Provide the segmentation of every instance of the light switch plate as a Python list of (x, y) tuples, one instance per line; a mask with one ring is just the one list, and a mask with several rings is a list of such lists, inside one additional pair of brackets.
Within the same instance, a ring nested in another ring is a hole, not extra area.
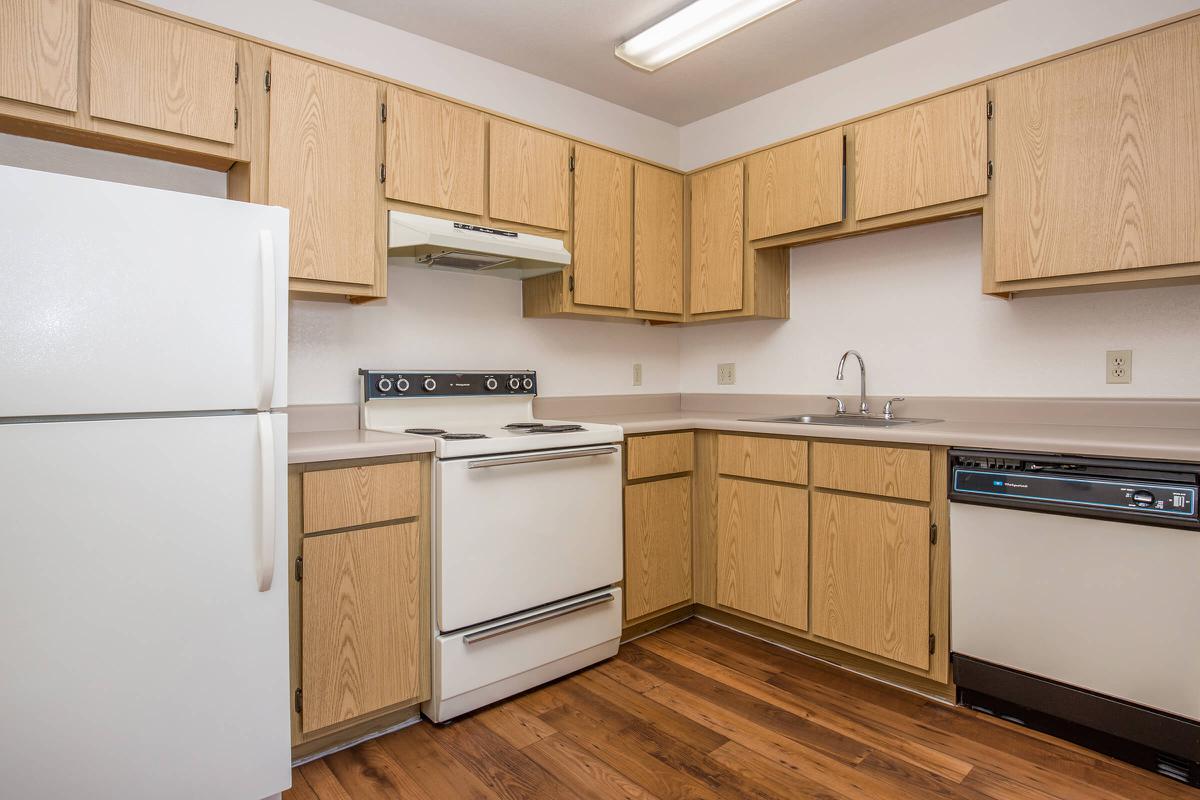
[(718, 385), (734, 385), (736, 382), (736, 367), (735, 363), (722, 363), (717, 365), (717, 381)]
[(1106, 384), (1130, 384), (1132, 380), (1132, 350), (1109, 350), (1106, 354)]
[(642, 363), (633, 363), (633, 386), (642, 386), (643, 373)]

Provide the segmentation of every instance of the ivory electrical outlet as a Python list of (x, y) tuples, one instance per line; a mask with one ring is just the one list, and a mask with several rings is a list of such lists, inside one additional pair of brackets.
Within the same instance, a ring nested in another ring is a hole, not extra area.
[(734, 385), (736, 382), (736, 367), (735, 363), (723, 363), (717, 365), (717, 381), (718, 385)]
[(1106, 354), (1106, 384), (1130, 384), (1132, 380), (1132, 350), (1109, 350)]
[(641, 363), (633, 363), (633, 386), (641, 386), (643, 378), (643, 371)]

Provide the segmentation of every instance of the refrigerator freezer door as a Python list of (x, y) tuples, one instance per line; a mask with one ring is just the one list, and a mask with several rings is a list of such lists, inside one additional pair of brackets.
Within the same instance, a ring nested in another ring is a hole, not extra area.
[[(0, 717), (0, 795), (17, 798), (263, 798), (285, 789), (291, 781), (286, 548), (286, 414), (0, 424)], [(262, 591), (264, 497), (275, 501), (274, 579), (269, 591)], [(259, 446), (268, 438), (273, 444), (270, 459), (263, 459)], [(270, 418), (270, 435), (260, 432), (260, 417)]]
[(0, 417), (16, 417), (280, 408), (286, 405), (288, 213), (285, 209), (0, 166), (0, 374)]

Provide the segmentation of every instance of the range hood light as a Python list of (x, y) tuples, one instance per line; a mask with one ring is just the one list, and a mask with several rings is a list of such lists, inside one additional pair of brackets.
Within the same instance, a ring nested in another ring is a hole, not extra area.
[(616, 47), (615, 56), (640, 69), (651, 72), (778, 10), (791, 4), (797, 0), (697, 0)]

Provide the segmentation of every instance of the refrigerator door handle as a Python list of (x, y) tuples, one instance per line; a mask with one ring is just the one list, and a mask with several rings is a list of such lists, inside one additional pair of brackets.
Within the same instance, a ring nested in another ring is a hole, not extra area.
[(276, 274), (273, 237), (270, 230), (264, 229), (259, 231), (259, 253), (262, 283), (261, 290), (262, 305), (261, 314), (261, 380), (258, 410), (265, 411), (271, 408), (277, 369), (276, 360), (276, 330), (277, 326), (276, 289)]
[(275, 447), (271, 413), (258, 413), (257, 417), (260, 452), (261, 518), (260, 546), (258, 572), (258, 591), (267, 593), (272, 587), (275, 565), (276, 539), (277, 535), (276, 514)]

